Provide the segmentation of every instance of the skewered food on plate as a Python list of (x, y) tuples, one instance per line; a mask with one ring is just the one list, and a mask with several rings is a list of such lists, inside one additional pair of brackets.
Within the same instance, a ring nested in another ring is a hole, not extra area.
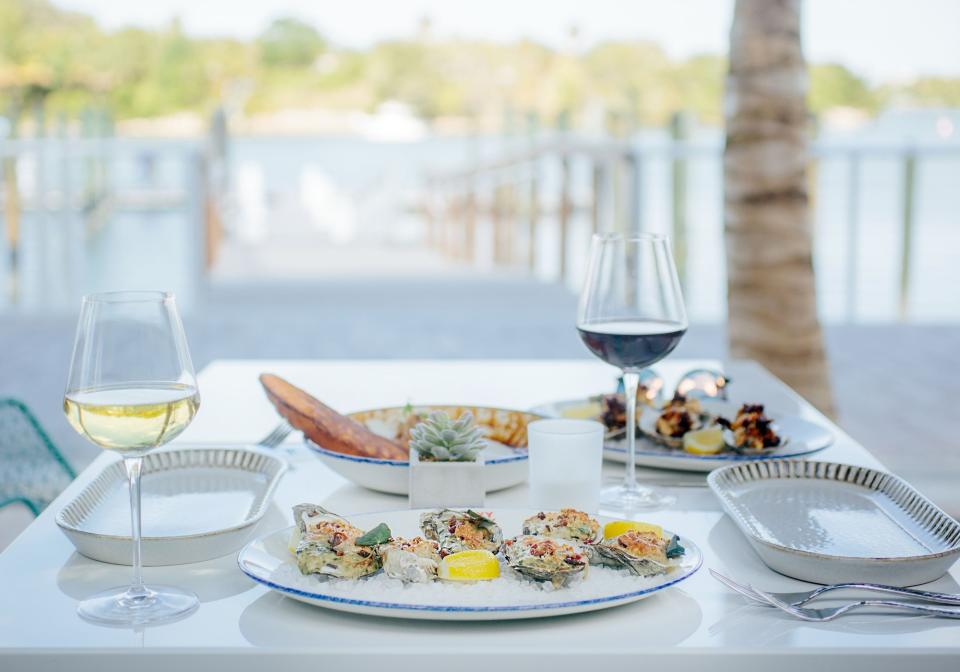
[(679, 557), (684, 553), (683, 547), (679, 545), (678, 536), (667, 538), (653, 530), (643, 531), (634, 529), (625, 532), (615, 537), (587, 547), (595, 563), (613, 567), (622, 567), (639, 576), (652, 576), (672, 571), (671, 559)]
[(466, 550), (485, 550), (496, 554), (501, 546), (503, 539), (502, 531), (497, 523), (491, 519), (471, 510), (461, 511), (443, 509), (438, 511), (422, 513), (420, 519), (420, 525), (425, 537), (438, 542), (441, 557)]
[(735, 419), (731, 422), (719, 417), (717, 422), (732, 432), (733, 438), (730, 442), (735, 449), (751, 451), (760, 451), (780, 446), (783, 442), (773, 428), (773, 421), (765, 415), (763, 404), (743, 404), (737, 412)]
[(523, 535), (503, 542), (503, 553), (509, 567), (522, 575), (537, 581), (549, 581), (556, 587), (567, 586), (572, 579), (585, 576), (589, 565), (587, 550), (574, 542), (542, 536)]
[(319, 574), (341, 578), (355, 579), (375, 573), (381, 566), (381, 561), (375, 545), (364, 544), (364, 532), (341, 517), (317, 505), (302, 504), (294, 507), (294, 518), (298, 527), (299, 537), (294, 550), (298, 567), (303, 574)]
[(599, 522), (584, 512), (571, 508), (565, 508), (555, 512), (540, 512), (536, 515), (526, 519), (523, 523), (523, 534), (550, 537), (586, 543), (591, 543), (597, 539), (600, 529)]
[(410, 539), (406, 539), (402, 537), (393, 537), (377, 548), (381, 558), (384, 572), (389, 576), (406, 582), (425, 583), (434, 580), (437, 576), (440, 559), (438, 542), (417, 536)]

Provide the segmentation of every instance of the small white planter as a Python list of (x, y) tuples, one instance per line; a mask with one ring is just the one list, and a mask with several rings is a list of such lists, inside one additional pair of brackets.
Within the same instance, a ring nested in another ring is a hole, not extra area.
[(416, 450), (411, 449), (409, 467), (409, 504), (411, 509), (453, 507), (478, 507), (483, 505), (485, 496), (484, 473), (484, 460), (482, 454), (473, 462), (421, 462)]

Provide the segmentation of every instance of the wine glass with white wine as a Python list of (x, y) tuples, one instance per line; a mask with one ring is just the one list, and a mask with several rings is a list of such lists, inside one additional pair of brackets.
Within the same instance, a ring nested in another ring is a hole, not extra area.
[(184, 331), (172, 293), (153, 291), (126, 291), (89, 295), (83, 299), (64, 401), (64, 411), (71, 426), (89, 441), (122, 457), (129, 484), (131, 510), (133, 582), (128, 586), (109, 590), (79, 602), (78, 613), (89, 620), (116, 625), (140, 625), (171, 620), (195, 610), (199, 603), (196, 594), (170, 586), (144, 585), (142, 578), (141, 545), (140, 478), (143, 455), (175, 438), (190, 424), (200, 404), (197, 385)]

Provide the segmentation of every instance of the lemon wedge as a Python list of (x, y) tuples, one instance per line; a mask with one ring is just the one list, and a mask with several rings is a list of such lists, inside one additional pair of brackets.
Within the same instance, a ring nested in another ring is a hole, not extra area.
[(687, 452), (702, 455), (711, 455), (716, 454), (722, 451), (724, 447), (724, 441), (722, 431), (719, 427), (712, 427), (686, 433), (683, 440), (684, 448)]
[(659, 537), (663, 538), (663, 530), (661, 526), (655, 524), (635, 521), (618, 520), (607, 523), (604, 527), (604, 538), (609, 539), (617, 537), (626, 532), (634, 530), (642, 532), (655, 532)]
[(439, 565), (438, 574), (440, 579), (452, 581), (466, 581), (489, 580), (500, 577), (500, 566), (498, 560), (491, 552), (484, 550), (468, 550), (449, 555), (442, 559)]

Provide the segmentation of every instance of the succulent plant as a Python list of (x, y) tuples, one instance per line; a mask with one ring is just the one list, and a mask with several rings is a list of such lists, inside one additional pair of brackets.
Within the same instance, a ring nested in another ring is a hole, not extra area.
[(474, 423), (472, 413), (466, 412), (454, 421), (443, 411), (431, 412), (428, 418), (411, 429), (409, 447), (418, 452), (421, 461), (475, 461), (479, 453), (486, 445), (482, 432)]

